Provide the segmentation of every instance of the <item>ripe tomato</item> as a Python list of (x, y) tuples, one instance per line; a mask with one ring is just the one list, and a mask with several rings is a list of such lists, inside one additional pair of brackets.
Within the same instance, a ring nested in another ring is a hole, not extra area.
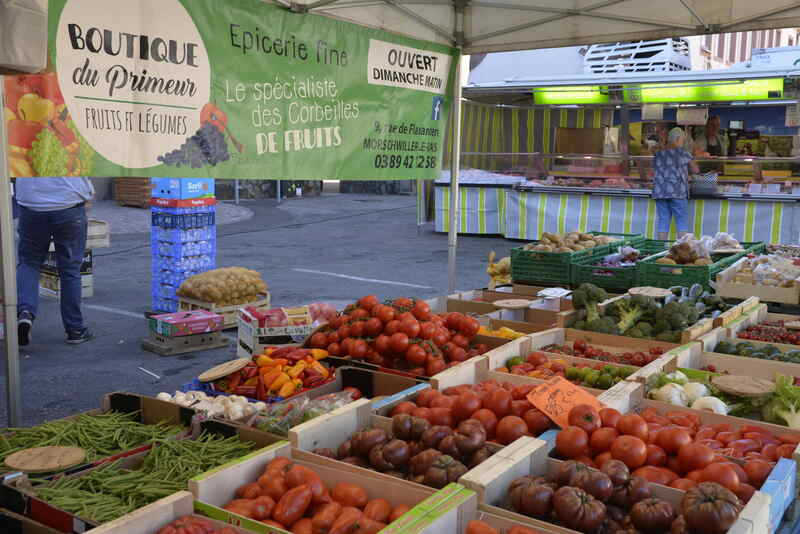
[(612, 408), (602, 408), (599, 413), (601, 419), (601, 423), (603, 427), (607, 427), (616, 428), (619, 420), (621, 416), (620, 412)]
[(496, 388), (490, 392), (482, 404), (482, 407), (490, 410), (494, 412), (496, 416), (500, 419), (507, 415), (511, 412), (511, 404), (512, 400), (510, 392), (501, 388)]
[(409, 414), (418, 407), (416, 404), (410, 401), (403, 401), (393, 408), (389, 415), (392, 417), (395, 415), (402, 414)]
[(327, 334), (320, 332), (316, 332), (318, 333), (313, 334), (309, 340), (309, 345), (313, 348), (318, 348), (322, 349), (326, 347), (329, 343)]
[(401, 325), (399, 331), (403, 332), (410, 338), (416, 338), (419, 336), (421, 327), (418, 321), (414, 317), (410, 317), (402, 320)]
[(449, 341), (450, 337), (449, 332), (444, 328), (437, 328), (433, 336), (432, 340), (437, 347), (442, 347)]
[(430, 407), (433, 400), (434, 400), (443, 394), (440, 391), (432, 389), (423, 389), (417, 396), (416, 401), (417, 405), (424, 407)]
[(349, 333), (350, 337), (359, 338), (364, 335), (364, 331), (365, 321), (357, 321), (349, 325)]
[(402, 311), (406, 311), (411, 309), (414, 305), (414, 302), (410, 298), (404, 297), (398, 297), (391, 303), (395, 308), (402, 309)]
[(620, 417), (617, 426), (617, 430), (623, 435), (627, 435), (636, 437), (643, 441), (647, 441), (648, 435), (648, 426), (646, 421), (640, 416), (636, 414), (627, 414)]
[(467, 338), (471, 338), (475, 336), (478, 332), (480, 328), (480, 323), (475, 318), (471, 317), (465, 317), (461, 322), (459, 332)]
[(375, 351), (382, 355), (388, 354), (390, 351), (390, 337), (384, 334), (376, 336), (373, 345)]
[(400, 328), (402, 324), (400, 320), (394, 319), (386, 324), (384, 328), (383, 333), (391, 337), (394, 333), (400, 332)]
[(340, 339), (343, 340), (349, 337), (350, 337), (350, 329), (348, 325), (344, 324), (338, 328), (337, 333)]
[(751, 499), (756, 490), (752, 485), (744, 483), (740, 483), (739, 489), (735, 493), (738, 498), (745, 504)]
[(452, 409), (455, 420), (460, 421), (467, 419), (473, 414), (481, 408), (481, 401), (479, 395), (472, 391), (466, 391), (454, 398), (456, 399)]
[(650, 482), (665, 485), (669, 485), (672, 481), (678, 478), (670, 471), (666, 469), (650, 465), (646, 465), (631, 472), (631, 476), (636, 476), (644, 478)]
[(444, 407), (449, 409), (453, 408), (455, 404), (457, 399), (452, 396), (443, 395), (439, 395), (430, 402), (430, 408), (440, 407)]
[(454, 362), (462, 362), (470, 358), (472, 356), (462, 348), (457, 346), (453, 346), (446, 354), (448, 360)]
[(429, 357), (425, 367), (425, 376), (432, 376), (437, 374), (445, 370), (448, 367), (443, 358), (439, 357)]
[(594, 431), (590, 436), (589, 446), (592, 453), (595, 456), (603, 452), (609, 451), (614, 441), (619, 435), (618, 431), (613, 428), (604, 427)]
[(770, 461), (775, 461), (779, 458), (778, 449), (778, 445), (772, 444), (768, 444), (763, 447), (762, 451), (762, 455)]
[(450, 408), (440, 407), (434, 407), (430, 409), (429, 422), (433, 425), (439, 425), (449, 427), (453, 427), (453, 419)]
[(534, 436), (538, 436), (552, 427), (551, 420), (542, 412), (536, 408), (532, 408), (523, 415), (523, 418), (527, 424), (529, 433)]
[(389, 342), (391, 350), (396, 353), (403, 353), (408, 349), (409, 345), (409, 338), (406, 334), (401, 332), (397, 332), (391, 336)]
[(366, 342), (362, 339), (357, 339), (352, 342), (349, 353), (353, 358), (359, 359), (363, 359), (367, 354), (369, 348)]
[(770, 463), (764, 460), (749, 460), (744, 465), (744, 470), (748, 478), (749, 483), (756, 488), (761, 488), (772, 470)]
[(417, 407), (410, 412), (413, 417), (417, 417), (428, 420), (430, 416), (430, 409), (426, 407)]
[(647, 457), (647, 449), (644, 441), (637, 437), (629, 435), (622, 435), (617, 438), (612, 445), (610, 452), (613, 458), (621, 461), (627, 465), (631, 469), (639, 468), (645, 464)]
[(369, 315), (368, 311), (360, 308), (353, 310), (350, 315), (350, 319), (354, 320), (365, 318), (370, 316)]
[(420, 328), (419, 337), (423, 339), (432, 339), (437, 329), (436, 325), (432, 322), (424, 322), (420, 324)]
[(502, 444), (506, 445), (513, 442), (522, 436), (526, 435), (528, 431), (526, 423), (522, 418), (512, 415), (508, 415), (499, 420), (496, 429), (496, 439)]
[(711, 426), (703, 426), (698, 429), (695, 435), (695, 440), (708, 439), (714, 439), (717, 433)]
[(670, 487), (684, 491), (688, 491), (692, 487), (696, 486), (697, 482), (693, 480), (686, 478), (678, 478), (669, 484)]
[(342, 351), (341, 347), (339, 343), (332, 343), (330, 344), (329, 344), (326, 350), (327, 350), (329, 354), (335, 356), (339, 356), (343, 354)]
[(597, 467), (602, 469), (603, 464), (607, 461), (613, 459), (610, 451), (606, 451), (596, 456), (593, 461)]
[(383, 328), (383, 324), (378, 318), (372, 317), (364, 322), (364, 327), (363, 329), (366, 336), (371, 337), (375, 337), (382, 332)]
[(782, 457), (784, 458), (791, 459), (796, 446), (795, 444), (784, 444), (777, 447), (777, 453), (778, 457)]
[(585, 455), (588, 450), (588, 436), (585, 430), (581, 428), (572, 426), (568, 426), (557, 433), (555, 450), (561, 456), (568, 459), (573, 459)]
[(534, 407), (527, 399), (522, 399), (520, 400), (512, 400), (511, 407), (511, 414), (519, 417), (523, 417), (525, 413)]
[(465, 318), (463, 314), (456, 312), (452, 312), (447, 314), (445, 321), (445, 325), (446, 325), (448, 329), (457, 331), (460, 327), (462, 319)]
[(480, 422), (486, 432), (488, 438), (494, 437), (498, 421), (498, 420), (494, 413), (486, 409), (478, 409), (468, 417), (474, 419)]
[(668, 454), (677, 454), (680, 448), (684, 445), (691, 443), (692, 439), (688, 431), (675, 427), (670, 428), (665, 428), (659, 431), (656, 443), (659, 446)]
[(463, 335), (459, 333), (454, 335), (451, 340), (453, 344), (464, 349), (468, 348), (469, 344), (469, 340)]
[(706, 445), (698, 443), (689, 443), (680, 447), (678, 454), (679, 465), (683, 473), (703, 469), (713, 461), (714, 457), (714, 450)]
[(429, 320), (431, 316), (430, 310), (430, 306), (426, 302), (422, 300), (416, 300), (413, 307), (411, 311), (416, 318), (421, 321), (425, 320)]
[(580, 404), (572, 408), (568, 415), (568, 423), (572, 426), (577, 426), (584, 429), (589, 434), (600, 428), (601, 422), (600, 416), (597, 410), (593, 407), (587, 404)]
[(549, 359), (545, 353), (541, 352), (532, 352), (526, 357), (526, 361), (537, 367), (548, 363)]
[(372, 315), (380, 320), (385, 325), (394, 319), (395, 315), (395, 311), (392, 307), (384, 305), (378, 305), (372, 309)]
[(357, 303), (359, 307), (365, 310), (370, 311), (376, 306), (380, 304), (378, 298), (374, 295), (368, 295), (359, 299)]
[(427, 360), (427, 354), (421, 346), (417, 344), (413, 344), (408, 347), (405, 353), (405, 357), (408, 362), (413, 366), (420, 366), (425, 364)]
[(646, 464), (652, 466), (662, 466), (666, 464), (667, 460), (666, 454), (662, 448), (656, 445), (648, 444), (647, 447), (647, 455)]
[(707, 465), (700, 473), (700, 482), (715, 482), (735, 492), (739, 489), (740, 481), (736, 472), (730, 464), (721, 462)]

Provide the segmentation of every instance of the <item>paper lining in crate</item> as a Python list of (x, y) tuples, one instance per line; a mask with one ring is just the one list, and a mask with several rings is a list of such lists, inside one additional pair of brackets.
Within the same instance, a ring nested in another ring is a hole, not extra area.
[[(490, 458), (462, 477), (460, 483), (477, 492), (482, 503), (480, 509), (501, 517), (516, 521), (541, 532), (556, 532), (560, 534), (577, 534), (577, 532), (564, 526), (520, 514), (512, 510), (507, 499), (507, 491), (511, 483), (517, 478), (525, 476), (545, 476), (555, 471), (561, 464), (560, 460), (549, 457), (552, 445), (541, 439), (522, 437), (515, 444), (525, 440), (525, 445)], [(770, 496), (763, 492), (756, 491), (750, 501), (741, 511), (737, 520), (727, 532), (733, 534), (767, 534), (769, 527), (769, 514)], [(677, 509), (685, 492), (665, 486), (649, 483), (653, 497), (668, 501)]]
[[(716, 292), (719, 296), (728, 298), (745, 299), (755, 296), (766, 302), (774, 302), (790, 304), (800, 304), (800, 285), (796, 282), (789, 287), (771, 286), (744, 282), (740, 275), (740, 271), (744, 264), (750, 260), (746, 257), (742, 257), (729, 267), (718, 274), (716, 280)], [(752, 273), (748, 279), (752, 280)]]
[(224, 318), (223, 329), (227, 329), (235, 327), (237, 323), (238, 310), (243, 307), (268, 308), (270, 303), (270, 294), (267, 292), (259, 295), (256, 301), (227, 306), (220, 306), (215, 303), (202, 301), (187, 297), (178, 296), (178, 311), (205, 310), (221, 315)]

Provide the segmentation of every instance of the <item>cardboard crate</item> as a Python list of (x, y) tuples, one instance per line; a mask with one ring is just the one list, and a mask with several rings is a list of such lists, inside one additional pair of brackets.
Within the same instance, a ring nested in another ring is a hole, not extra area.
[[(771, 497), (769, 507), (769, 518), (770, 532), (774, 532), (784, 514), (794, 500), (797, 493), (796, 488), (797, 470), (800, 459), (800, 444), (794, 451), (792, 460), (782, 459), (773, 469), (769, 477), (762, 487), (757, 489)], [(636, 384), (634, 388), (629, 391), (632, 403), (630, 412), (639, 412), (649, 407), (655, 408), (662, 415), (667, 412), (676, 410), (694, 413), (699, 417), (702, 425), (711, 425), (726, 423), (737, 429), (743, 425), (754, 425), (764, 428), (775, 435), (796, 435), (796, 431), (785, 426), (777, 425), (750, 419), (718, 414), (707, 411), (674, 406), (670, 404), (652, 400), (646, 398), (646, 391), (643, 384)], [(730, 459), (740, 464), (744, 464), (744, 459), (736, 458)]]
[[(49, 274), (43, 272), (40, 277), (39, 295), (54, 298), (60, 298), (61, 290), (60, 276)], [(93, 297), (93, 274), (81, 274), (81, 298), (87, 298)]]
[[(37, 497), (31, 480), (25, 475), (20, 475), (6, 482), (25, 498), (25, 511), (26, 515), (66, 534), (79, 534), (100, 525), (90, 518), (76, 516)], [(266, 448), (281, 442), (262, 432), (245, 427), (223, 423), (218, 421), (204, 421), (197, 423), (195, 430), (196, 436), (205, 431), (227, 437), (238, 435), (240, 440), (253, 443), (257, 448)], [(122, 458), (119, 465), (121, 469), (134, 470), (140, 468), (149, 451), (145, 450)], [(67, 475), (73, 478), (85, 476), (93, 470), (103, 466), (98, 465), (89, 469)], [(209, 471), (213, 473), (226, 468), (230, 463)], [(247, 458), (257, 453), (257, 450), (242, 458)]]
[[(573, 534), (577, 531), (545, 521), (526, 516), (512, 511), (506, 500), (507, 490), (513, 480), (522, 476), (545, 476), (554, 472), (562, 462), (548, 456), (552, 445), (542, 439), (522, 438), (518, 441), (526, 440), (525, 446), (501, 455), (493, 456), (462, 477), (461, 483), (476, 492), (483, 503), (481, 510), (497, 516), (521, 523), (528, 527), (541, 531), (562, 534)], [(728, 532), (732, 534), (767, 534), (769, 530), (769, 514), (770, 496), (758, 490), (741, 512), (738, 519)], [(654, 497), (669, 501), (673, 506), (678, 507), (684, 493), (683, 491), (651, 483), (650, 487)]]
[(415, 516), (426, 515), (430, 509), (439, 505), (446, 497), (448, 492), (459, 492), (462, 488), (455, 484), (438, 492), (434, 489), (380, 473), (359, 468), (342, 462), (316, 463), (314, 454), (291, 448), (287, 442), (281, 442), (256, 452), (234, 463), (192, 479), (188, 485), (197, 502), (196, 507), (203, 515), (229, 523), (238, 524), (256, 533), (266, 533), (270, 531), (267, 526), (222, 509), (226, 504), (235, 498), (235, 490), (245, 483), (256, 481), (271, 460), (277, 457), (288, 457), (295, 463), (313, 469), (329, 489), (338, 483), (346, 481), (365, 488), (369, 499), (384, 498), (394, 506), (404, 504), (412, 509), (396, 521), (401, 523), (409, 520)]
[[(297, 343), (304, 343), (315, 330), (312, 326), (312, 322), (307, 305), (296, 308), (286, 308), (290, 311), (304, 311), (305, 324), (299, 324), (275, 327), (265, 326), (259, 326), (259, 320), (244, 308), (239, 308), (236, 319), (237, 329), (237, 353), (241, 358), (262, 353), (265, 348), (272, 346), (280, 346)], [(285, 342), (291, 340), (290, 344)]]
[(145, 208), (149, 207), (150, 203), (152, 187), (150, 178), (114, 178), (114, 198), (119, 205)]
[(763, 360), (740, 356), (709, 352), (679, 351), (671, 353), (669, 358), (664, 361), (661, 371), (666, 372), (672, 372), (679, 368), (700, 370), (707, 366), (712, 365), (716, 368), (718, 373), (728, 373), (734, 375), (750, 376), (769, 380), (773, 380), (778, 373), (790, 376), (800, 376), (800, 364), (768, 360)]
[[(252, 532), (241, 527), (232, 525), (223, 521), (208, 518), (200, 514), (195, 500), (192, 494), (186, 490), (174, 494), (117, 519), (91, 530), (92, 534), (153, 534), (176, 519), (190, 515), (204, 518), (210, 521), (216, 528), (231, 527), (238, 534), (248, 534)], [(262, 528), (268, 528), (262, 524)]]
[(260, 295), (258, 300), (252, 302), (229, 306), (219, 306), (214, 303), (202, 301), (186, 297), (178, 297), (178, 311), (206, 310), (223, 316), (223, 329), (233, 328), (237, 326), (238, 309), (248, 306), (259, 308), (269, 308), (270, 296), (268, 292)]
[(0, 531), (4, 534), (60, 534), (58, 531), (22, 515), (17, 514), (8, 510), (0, 509)]
[(106, 248), (110, 247), (110, 226), (108, 222), (94, 219), (89, 219), (88, 224), (86, 248), (90, 250), (93, 249)]
[(797, 305), (800, 301), (800, 285), (796, 284), (789, 288), (765, 286), (756, 284), (746, 284), (738, 283), (734, 280), (741, 267), (744, 262), (748, 261), (747, 257), (742, 257), (729, 267), (718, 274), (716, 278), (716, 292), (719, 296), (727, 298), (746, 299), (754, 296), (765, 302), (776, 302)]
[(161, 178), (151, 177), (152, 197), (156, 198), (175, 199), (184, 200), (202, 198), (211, 198), (215, 196), (215, 178)]
[(499, 309), (491, 303), (466, 300), (459, 298), (458, 293), (453, 295), (443, 296), (426, 299), (425, 302), (429, 304), (431, 313), (438, 314), (454, 312), (458, 312), (473, 316), (481, 316), (491, 314)]

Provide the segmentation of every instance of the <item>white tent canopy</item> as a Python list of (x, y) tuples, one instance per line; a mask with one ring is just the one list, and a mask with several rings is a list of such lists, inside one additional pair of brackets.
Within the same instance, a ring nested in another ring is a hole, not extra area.
[(789, 0), (629, 0), (301, 0), (297, 1), (275, 0), (296, 11), (305, 11), (348, 20), (361, 24), (444, 44), (461, 45), (465, 54), (593, 44), (606, 42), (662, 38), (702, 34), (800, 26), (800, 3)]
[[(264, 0), (298, 13), (309, 13), (336, 18), (420, 39), (459, 47), (464, 54), (469, 54), (581, 45), (617, 41), (650, 39), (708, 33), (739, 31), (800, 26), (800, 2), (788, 0), (411, 0)], [(7, 384), (9, 424), (21, 424), (21, 388), (16, 328), (16, 280), (13, 257), (14, 237), (9, 198), (9, 185), (4, 120), (0, 125), (0, 243), (5, 300)], [(45, 68), (47, 44), (46, 0), (0, 0), (0, 68), (34, 72)], [(450, 289), (455, 283), (456, 226), (453, 221), (458, 220), (458, 166), (460, 151), (460, 120), (455, 120), (453, 134), (449, 250)], [(455, 118), (460, 117), (461, 77), (460, 72), (453, 87)]]

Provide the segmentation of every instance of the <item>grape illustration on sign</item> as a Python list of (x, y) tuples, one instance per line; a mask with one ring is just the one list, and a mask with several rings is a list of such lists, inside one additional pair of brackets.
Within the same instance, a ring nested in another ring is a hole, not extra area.
[[(229, 156), (223, 131), (213, 123), (201, 124), (201, 112), (210, 99), (210, 65), (204, 43), (191, 17), (178, 0), (140, 0), (133, 2), (114, 0), (80, 0), (66, 3), (60, 17), (56, 38), (58, 80), (67, 106), (75, 119), (77, 129), (101, 155), (113, 163), (130, 168), (156, 167), (161, 162), (195, 168), (227, 160)], [(165, 147), (181, 147), (162, 156)], [(145, 14), (158, 13), (157, 18)]]

